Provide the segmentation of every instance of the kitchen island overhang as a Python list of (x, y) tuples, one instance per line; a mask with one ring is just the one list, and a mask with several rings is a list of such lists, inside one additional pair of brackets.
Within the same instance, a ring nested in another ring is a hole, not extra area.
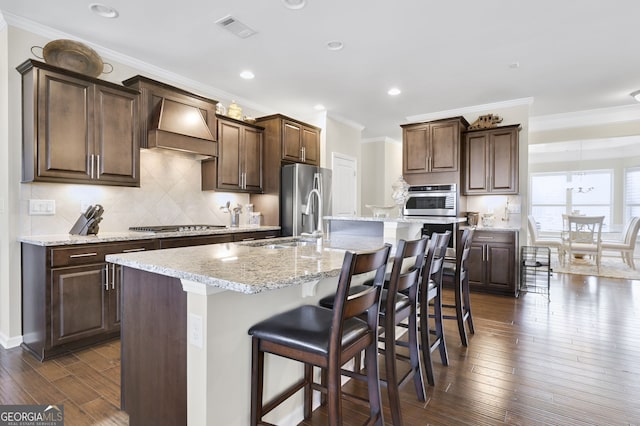
[[(345, 250), (369, 250), (383, 246), (383, 239), (362, 237), (329, 241), (289, 238), (271, 239), (267, 242), (228, 243), (107, 256), (107, 261), (123, 265), (122, 316), (122, 408), (130, 414), (130, 424), (153, 424), (226, 425), (245, 425), (249, 422), (250, 398), (251, 340), (247, 333), (248, 328), (255, 323), (272, 315), (303, 304), (316, 304), (321, 297), (334, 293)], [(302, 365), (291, 361), (274, 358), (267, 361), (266, 398), (296, 381), (303, 374)], [(302, 395), (298, 396), (271, 413), (271, 420), (278, 424), (298, 424), (302, 419)]]

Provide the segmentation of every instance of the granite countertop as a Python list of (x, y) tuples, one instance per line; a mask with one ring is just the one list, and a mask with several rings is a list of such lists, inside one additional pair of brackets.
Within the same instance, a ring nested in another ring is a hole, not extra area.
[(151, 251), (106, 255), (106, 261), (145, 271), (204, 284), (228, 290), (251, 294), (310, 282), (325, 278), (338, 276), (342, 266), (345, 250), (372, 250), (384, 245), (382, 237), (347, 237), (335, 238), (329, 241), (297, 237), (285, 237), (266, 240), (258, 240), (250, 242), (227, 243)]
[(223, 234), (260, 231), (279, 230), (279, 226), (247, 227), (221, 228), (208, 230), (194, 231), (166, 232), (157, 233), (153, 232), (125, 231), (121, 232), (100, 232), (96, 235), (91, 235), (85, 236), (65, 234), (39, 235), (18, 237), (18, 241), (40, 246), (49, 246), (68, 245), (113, 242), (139, 240), (163, 238), (216, 235)]
[[(516, 232), (521, 230), (522, 229), (518, 226), (503, 225), (499, 226), (489, 227), (478, 226), (475, 228), (477, 231), (500, 232)], [(463, 230), (469, 227), (468, 225), (464, 225), (459, 228)]]
[(467, 221), (467, 219), (463, 217), (445, 217), (423, 216), (384, 217), (362, 216), (324, 216), (323, 220), (342, 221), (360, 221), (379, 222), (402, 223), (407, 223), (411, 224), (416, 223), (448, 224), (455, 223), (463, 223)]

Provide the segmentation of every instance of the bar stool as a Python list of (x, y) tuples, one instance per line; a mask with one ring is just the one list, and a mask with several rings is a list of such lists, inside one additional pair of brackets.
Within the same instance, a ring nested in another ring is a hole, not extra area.
[[(312, 390), (317, 390), (325, 394), (328, 401), (328, 425), (340, 425), (342, 420), (342, 397), (341, 384), (342, 366), (362, 350), (366, 351), (366, 375), (352, 376), (357, 379), (365, 380), (368, 385), (368, 399), (351, 396), (359, 401), (368, 403), (370, 410), (369, 424), (383, 426), (377, 357), (377, 339), (380, 299), (391, 245), (386, 245), (375, 251), (355, 253), (346, 251), (338, 282), (334, 308), (330, 309), (314, 305), (305, 305), (273, 316), (252, 326), (248, 332), (252, 337), (251, 425), (269, 425), (261, 418), (298, 391), (304, 388), (304, 418), (310, 419), (312, 411)], [(265, 352), (305, 363), (304, 377), (296, 383), (276, 396), (269, 403), (263, 404), (264, 356)], [(375, 272), (374, 283), (356, 294), (349, 294), (353, 276)], [(324, 370), (323, 375), (326, 379), (326, 386), (315, 382), (313, 376), (314, 366)]]
[(443, 315), (444, 319), (457, 321), (461, 342), (464, 347), (468, 346), (468, 340), (465, 325), (467, 323), (470, 335), (475, 333), (471, 309), (467, 262), (469, 257), (474, 232), (474, 228), (466, 228), (463, 232), (460, 242), (457, 247), (455, 270), (448, 269), (444, 272), (453, 283), (454, 287), (455, 303), (442, 305), (445, 308), (455, 309), (455, 315)]
[[(421, 272), (423, 268), (425, 252), (428, 244), (428, 238), (424, 238), (410, 241), (400, 240), (394, 257), (392, 268), (381, 297), (380, 318), (380, 333), (384, 333), (380, 339), (384, 344), (384, 349), (378, 349), (385, 357), (386, 380), (381, 380), (382, 385), (387, 386), (393, 425), (403, 425), (402, 420), (400, 402), (399, 387), (413, 379), (416, 395), (420, 401), (425, 401), (425, 392), (420, 359), (417, 317), (417, 302)], [(401, 324), (408, 328), (408, 342), (397, 342), (396, 327)], [(409, 363), (410, 369), (402, 377), (398, 378), (396, 363), (398, 359)], [(320, 305), (330, 309), (334, 304), (335, 296), (331, 295), (320, 300)], [(396, 349), (396, 344), (409, 347), (409, 357), (397, 354)], [(368, 287), (368, 283), (360, 286), (352, 287), (351, 291), (357, 293)], [(413, 265), (403, 271), (404, 264), (406, 259), (413, 259)], [(356, 366), (360, 361), (356, 356)]]
[[(443, 233), (433, 233), (427, 254), (420, 290), (419, 307), (419, 326), (421, 341), (421, 348), (428, 384), (435, 385), (432, 354), (435, 350), (439, 350), (442, 365), (448, 365), (448, 357), (444, 333), (442, 307), (442, 281), (444, 261), (449, 240), (451, 236), (451, 230)], [(430, 328), (428, 318), (434, 318), (434, 327)], [(429, 314), (429, 304), (433, 305), (434, 314)]]

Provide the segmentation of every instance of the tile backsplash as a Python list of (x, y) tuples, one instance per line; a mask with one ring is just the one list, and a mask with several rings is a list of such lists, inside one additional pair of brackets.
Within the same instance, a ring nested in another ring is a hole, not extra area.
[[(21, 185), (20, 204), (20, 235), (67, 234), (82, 211), (81, 206), (91, 204), (101, 204), (104, 208), (103, 220), (100, 224), (100, 232), (115, 232), (126, 231), (130, 226), (180, 224), (216, 224), (229, 225), (230, 217), (219, 208), (229, 201), (234, 205), (238, 204), (244, 205), (249, 202), (249, 195), (242, 194), (208, 191), (201, 191), (201, 175), (200, 162), (194, 158), (159, 150), (142, 150), (141, 151), (141, 186), (136, 188), (96, 185), (85, 185), (46, 183), (30, 183)], [(56, 200), (56, 214), (49, 216), (29, 216), (28, 211), (29, 199)]]

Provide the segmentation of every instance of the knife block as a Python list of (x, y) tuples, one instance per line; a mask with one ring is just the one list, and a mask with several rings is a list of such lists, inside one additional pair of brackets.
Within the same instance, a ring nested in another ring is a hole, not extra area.
[(82, 213), (69, 232), (69, 234), (74, 235), (97, 235), (99, 228), (99, 220), (93, 219), (95, 218), (87, 219)]

